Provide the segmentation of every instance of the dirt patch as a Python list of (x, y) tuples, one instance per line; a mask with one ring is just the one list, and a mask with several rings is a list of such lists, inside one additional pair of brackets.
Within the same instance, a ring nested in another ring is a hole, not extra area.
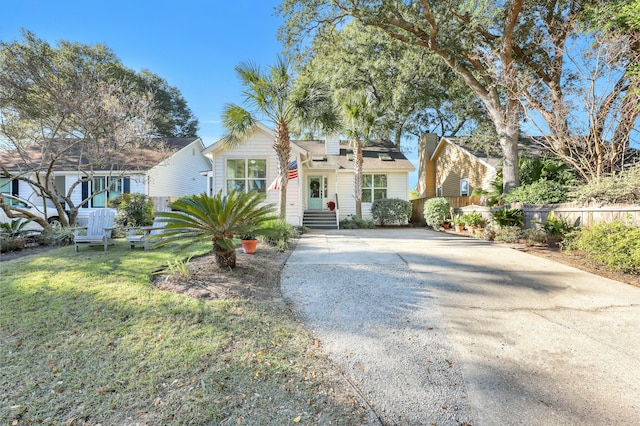
[(201, 299), (228, 299), (258, 300), (279, 303), (283, 300), (280, 289), (280, 273), (288, 257), (295, 246), (295, 240), (291, 240), (286, 251), (281, 252), (276, 248), (260, 242), (255, 254), (245, 254), (241, 248), (236, 250), (237, 260), (236, 269), (222, 269), (217, 267), (213, 253), (193, 259), (189, 263), (189, 273), (186, 277), (175, 273), (162, 273), (155, 276), (154, 285), (159, 289), (178, 293)]

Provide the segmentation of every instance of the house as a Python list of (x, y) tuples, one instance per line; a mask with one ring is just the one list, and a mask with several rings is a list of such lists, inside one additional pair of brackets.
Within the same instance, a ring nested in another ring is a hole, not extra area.
[[(323, 140), (301, 140), (291, 141), (291, 165), (294, 165), (287, 188), (286, 220), (289, 224), (314, 226), (313, 215), (323, 213), (329, 217), (329, 222), (323, 224), (329, 227), (337, 227), (337, 222), (356, 212), (354, 193), (354, 162), (348, 144), (341, 142), (336, 136)], [(213, 166), (207, 177), (207, 190), (210, 195), (222, 190), (226, 192), (234, 188), (264, 192), (268, 202), (278, 205), (279, 191), (273, 189), (279, 176), (277, 158), (273, 146), (275, 138), (274, 131), (261, 123), (257, 123), (250, 138), (234, 148), (226, 149), (223, 142), (217, 141), (202, 152), (211, 159)], [(415, 168), (393, 144), (386, 142), (375, 142), (364, 149), (363, 178), (363, 197), (362, 210), (364, 218), (370, 218), (370, 206), (374, 200), (380, 198), (408, 199), (408, 174)], [(332, 200), (336, 205), (336, 210), (331, 212), (327, 204)], [(323, 226), (322, 219), (316, 225)]]
[[(451, 200), (458, 198), (462, 205), (469, 200), (473, 190), (477, 188), (491, 192), (493, 183), (501, 166), (501, 151), (497, 144), (486, 151), (475, 146), (472, 139), (468, 137), (445, 137), (439, 138), (434, 134), (425, 134), (420, 139), (418, 144), (419, 158), (419, 166), (418, 183), (416, 190), (421, 198), (445, 197)], [(522, 137), (519, 142), (520, 156), (524, 155), (538, 157), (543, 155), (546, 150), (540, 138), (532, 137)]]
[[(211, 169), (211, 163), (202, 153), (204, 146), (201, 138), (191, 137), (189, 138), (169, 138), (155, 139), (149, 144), (137, 150), (134, 158), (123, 159), (111, 169), (101, 170), (93, 170), (93, 177), (91, 181), (78, 184), (83, 175), (81, 170), (84, 159), (76, 152), (68, 152), (64, 157), (56, 161), (53, 173), (53, 181), (58, 193), (66, 194), (71, 190), (71, 200), (76, 206), (91, 194), (110, 186), (109, 190), (100, 194), (81, 206), (79, 216), (84, 216), (93, 209), (106, 207), (108, 200), (116, 197), (122, 193), (141, 193), (157, 200), (173, 198), (206, 191), (206, 183), (202, 176), (203, 172)], [(8, 193), (29, 200), (37, 196), (33, 187), (22, 180), (10, 179), (20, 174), (28, 174), (35, 168), (31, 164), (48, 163), (44, 161), (38, 145), (34, 145), (29, 153), (30, 165), (26, 165), (16, 151), (0, 152), (0, 162), (9, 175), (0, 176), (0, 192)], [(118, 180), (113, 186), (109, 185), (112, 179)]]

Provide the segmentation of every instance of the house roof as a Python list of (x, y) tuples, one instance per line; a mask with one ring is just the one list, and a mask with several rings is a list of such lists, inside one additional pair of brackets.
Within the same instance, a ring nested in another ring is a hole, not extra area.
[[(414, 166), (394, 144), (388, 141), (375, 141), (363, 148), (363, 170), (397, 171), (411, 171), (416, 170)], [(347, 143), (340, 143), (340, 155), (325, 155), (325, 142), (316, 140), (292, 141), (292, 143), (307, 151), (308, 163), (305, 163), (311, 168), (327, 168), (336, 169), (353, 170), (353, 161), (349, 160), (348, 153), (353, 152)], [(388, 159), (382, 159), (380, 154), (388, 154)], [(326, 159), (322, 161), (314, 161), (314, 157)]]
[[(471, 137), (443, 137), (434, 152), (432, 159), (445, 143), (450, 143), (458, 147), (477, 160), (492, 168), (499, 168), (502, 162), (502, 153), (499, 145), (492, 145), (485, 149), (476, 145)], [(539, 158), (549, 154), (549, 150), (544, 144), (544, 138), (540, 136), (527, 136), (519, 138), (518, 146), (520, 155), (523, 156)]]
[[(191, 137), (187, 138), (154, 138), (147, 144), (136, 150), (135, 155), (124, 158), (113, 167), (118, 170), (130, 170), (145, 171), (155, 166), (177, 152), (200, 139), (196, 137)], [(0, 152), (0, 161), (9, 171), (18, 170), (32, 169), (43, 161), (43, 153), (40, 148), (40, 145), (32, 145), (27, 148), (27, 153), (29, 157), (31, 165), (27, 164), (19, 154), (17, 150), (12, 150)], [(66, 152), (64, 156), (57, 160), (53, 171), (60, 171), (77, 170), (79, 164), (88, 164), (88, 160), (83, 156), (78, 146)], [(60, 141), (61, 144), (65, 141)]]

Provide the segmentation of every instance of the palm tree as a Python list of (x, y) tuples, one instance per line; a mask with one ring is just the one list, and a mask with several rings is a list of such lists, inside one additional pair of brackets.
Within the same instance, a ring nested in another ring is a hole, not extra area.
[(352, 146), (354, 157), (354, 194), (356, 202), (356, 217), (362, 220), (362, 184), (363, 154), (363, 147), (369, 143), (377, 118), (370, 97), (363, 93), (351, 96), (341, 103), (345, 130)]
[(280, 218), (286, 219), (286, 194), (288, 179), (288, 167), (290, 160), (290, 128), (320, 128), (329, 131), (337, 127), (337, 119), (330, 96), (323, 84), (316, 80), (296, 81), (292, 76), (289, 64), (285, 58), (278, 56), (276, 64), (268, 68), (267, 72), (263, 72), (261, 68), (251, 63), (242, 63), (235, 68), (244, 88), (244, 103), (248, 109), (234, 104), (225, 105), (222, 115), (223, 124), (228, 134), (222, 139), (227, 146), (232, 147), (246, 141), (254, 129), (258, 117), (262, 117), (275, 124), (275, 140), (273, 146), (277, 155), (281, 183), (280, 188), (279, 211)]
[(207, 240), (212, 241), (217, 266), (233, 268), (236, 266), (236, 254), (233, 239), (234, 235), (248, 234), (261, 235), (272, 235), (274, 231), (264, 225), (274, 217), (275, 210), (272, 204), (263, 205), (264, 195), (256, 192), (245, 193), (233, 190), (230, 194), (223, 195), (222, 190), (212, 197), (205, 194), (191, 196), (180, 199), (172, 204), (173, 211), (157, 213), (159, 217), (167, 224), (159, 236), (164, 244), (174, 241), (192, 242)]

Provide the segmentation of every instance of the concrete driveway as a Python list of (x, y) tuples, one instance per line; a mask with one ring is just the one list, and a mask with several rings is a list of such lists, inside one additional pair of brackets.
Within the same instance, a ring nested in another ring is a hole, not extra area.
[(314, 231), (302, 237), (282, 273), (282, 291), (306, 326), (322, 341), (323, 347), (370, 403), (376, 413), (371, 420), (406, 425), (454, 424), (493, 425), (633, 425), (640, 423), (640, 288), (612, 281), (500, 245), (418, 229)]

